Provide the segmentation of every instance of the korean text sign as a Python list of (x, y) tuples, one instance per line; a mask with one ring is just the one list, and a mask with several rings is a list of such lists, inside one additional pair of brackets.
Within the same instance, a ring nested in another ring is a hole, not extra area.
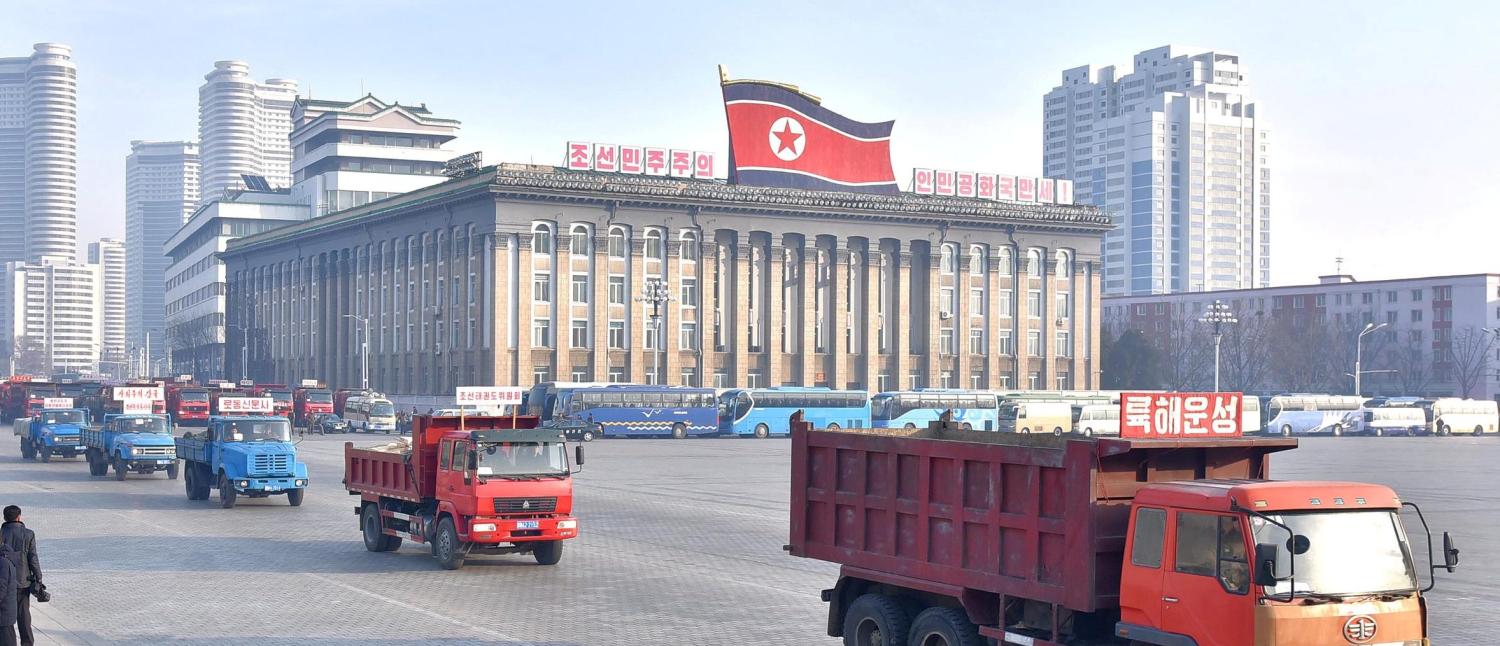
[(1200, 393), (1121, 393), (1120, 438), (1151, 439), (1233, 438), (1242, 436), (1243, 394), (1234, 392)]
[(269, 413), (273, 411), (273, 400), (269, 398), (231, 397), (225, 397), (218, 400), (220, 413)]
[(461, 406), (468, 405), (474, 405), (480, 407), (492, 407), (504, 405), (519, 405), (522, 400), (523, 389), (515, 387), (459, 387), (456, 391), (456, 403)]

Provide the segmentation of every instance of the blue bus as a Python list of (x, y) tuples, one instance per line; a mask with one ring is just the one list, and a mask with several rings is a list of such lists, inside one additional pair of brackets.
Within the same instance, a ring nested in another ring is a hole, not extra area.
[(608, 385), (558, 388), (552, 408), (542, 415), (545, 426), (580, 426), (585, 431), (601, 437), (668, 436), (681, 439), (690, 436), (714, 435), (718, 432), (716, 400), (713, 389), (674, 386), (631, 385)]
[(998, 430), (999, 422), (997, 396), (992, 393), (976, 391), (937, 389), (879, 393), (871, 398), (871, 412), (872, 426), (879, 428), (925, 428), (947, 410), (953, 410), (953, 420), (965, 429), (989, 431)]
[(719, 432), (724, 435), (753, 436), (758, 438), (789, 434), (789, 417), (798, 410), (804, 411), (804, 419), (812, 423), (815, 428), (862, 428), (870, 426), (870, 407), (868, 394), (862, 391), (836, 391), (826, 388), (779, 387), (762, 389), (733, 389), (722, 392), (719, 397)]

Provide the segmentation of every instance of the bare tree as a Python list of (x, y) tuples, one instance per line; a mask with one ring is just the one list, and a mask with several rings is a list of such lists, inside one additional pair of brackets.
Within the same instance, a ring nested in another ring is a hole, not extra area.
[(31, 336), (21, 336), (16, 339), (14, 350), (14, 370), (15, 374), (32, 375), (50, 375), (53, 370), (49, 357), (48, 349), (44, 340)]
[(1484, 379), (1488, 371), (1495, 340), (1489, 330), (1482, 330), (1470, 324), (1453, 335), (1451, 340), (1447, 345), (1447, 359), (1452, 367), (1452, 375), (1462, 397), (1469, 398), (1475, 389)]
[(1202, 390), (1212, 387), (1213, 353), (1213, 342), (1207, 328), (1197, 321), (1190, 321), (1174, 316), (1153, 333), (1148, 331), (1160, 353), (1161, 361), (1161, 374), (1165, 387), (1170, 390)]
[[(1353, 338), (1340, 339), (1335, 334), (1333, 325), (1326, 321), (1308, 316), (1282, 313), (1271, 317), (1267, 331), (1268, 370), (1273, 381), (1286, 390), (1297, 392), (1342, 392), (1347, 390), (1347, 379), (1341, 376), (1353, 363), (1343, 363), (1344, 357), (1352, 354)], [(1346, 350), (1339, 348), (1344, 342), (1352, 346)]]
[(1240, 322), (1225, 326), (1221, 344), (1221, 383), (1224, 390), (1246, 392), (1258, 392), (1264, 385), (1270, 370), (1268, 357), (1272, 350), (1267, 345), (1270, 323), (1264, 315), (1256, 313), (1238, 318)]
[(1402, 395), (1424, 396), (1433, 379), (1432, 365), (1433, 361), (1431, 352), (1419, 341), (1410, 338), (1407, 342), (1394, 344), (1376, 357), (1375, 364), (1378, 368), (1394, 370), (1390, 381), (1398, 386)]

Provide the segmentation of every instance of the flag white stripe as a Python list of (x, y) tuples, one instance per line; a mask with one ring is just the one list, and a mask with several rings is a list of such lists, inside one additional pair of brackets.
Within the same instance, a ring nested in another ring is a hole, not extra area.
[(760, 171), (793, 173), (829, 182), (846, 186), (870, 186), (879, 185), (896, 184), (895, 180), (878, 181), (870, 182), (847, 182), (831, 179), (826, 177), (803, 171), (785, 168), (765, 167), (755, 167), (737, 166), (736, 171)]
[(891, 137), (865, 138), (855, 136), (795, 109), (780, 103), (765, 101), (745, 99), (741, 100), (726, 101), (726, 105), (743, 104), (753, 104), (773, 106), (782, 108), (792, 112), (808, 120), (840, 133), (841, 134), (852, 139), (865, 142), (873, 142), (888, 141)]

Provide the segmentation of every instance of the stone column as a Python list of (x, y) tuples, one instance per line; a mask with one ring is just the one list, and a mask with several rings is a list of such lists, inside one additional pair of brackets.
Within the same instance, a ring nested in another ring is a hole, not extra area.
[(682, 352), (680, 345), (680, 323), (686, 316), (680, 301), (682, 268), (680, 258), (681, 242), (676, 236), (668, 232), (664, 241), (664, 257), (662, 263), (663, 278), (666, 282), (667, 291), (674, 299), (661, 304), (662, 322), (659, 339), (662, 346), (662, 356), (665, 366), (662, 372), (662, 383), (670, 385), (684, 385), (681, 380)]
[(608, 250), (608, 229), (601, 236), (596, 228), (596, 235), (593, 239), (593, 251), (590, 271), (592, 292), (589, 310), (592, 327), (592, 373), (594, 381), (607, 382), (611, 358), (608, 342), (608, 332), (610, 317), (610, 308), (608, 302), (609, 269)]
[(1030, 389), (1029, 378), (1034, 362), (1027, 349), (1027, 336), (1031, 327), (1030, 319), (1031, 314), (1028, 308), (1029, 292), (1031, 288), (1028, 257), (1025, 247), (1017, 247), (1016, 252), (1016, 259), (1013, 283), (1014, 319), (1015, 368), (1014, 372), (1015, 386), (1017, 390)]
[[(492, 243), (488, 249), (489, 264), (492, 271), (488, 284), (491, 303), (490, 313), (493, 324), (490, 331), (491, 344), (495, 359), (495, 385), (520, 386), (516, 372), (516, 349), (509, 343), (510, 333), (513, 328), (512, 305), (517, 302), (517, 295), (510, 291), (511, 269), (509, 258), (510, 252), (509, 234), (496, 230), (491, 237)], [(396, 282), (397, 276), (393, 271), (392, 282)]]
[(1096, 390), (1102, 388), (1101, 361), (1100, 353), (1102, 328), (1101, 277), (1101, 266), (1096, 260), (1079, 264), (1085, 271), (1085, 280), (1081, 281), (1088, 291), (1086, 300), (1087, 306), (1086, 316), (1082, 318), (1082, 323), (1089, 337), (1082, 347), (1086, 354), (1081, 364), (1089, 382), (1083, 388)]
[(971, 388), (971, 349), (968, 342), (969, 333), (973, 324), (970, 309), (970, 281), (969, 262), (972, 252), (967, 245), (959, 244), (956, 248), (954, 263), (954, 291), (956, 303), (953, 330), (956, 360), (955, 367), (954, 386), (961, 388)]
[(848, 366), (848, 353), (850, 346), (846, 344), (846, 335), (850, 336), (849, 342), (857, 341), (849, 332), (851, 325), (849, 303), (856, 302), (853, 297), (859, 286), (851, 281), (850, 266), (850, 252), (844, 239), (836, 239), (830, 254), (832, 266), (828, 303), (833, 323), (829, 332), (831, 364), (829, 371), (829, 385), (835, 389), (847, 388), (851, 372)]
[(553, 271), (554, 291), (551, 315), (553, 320), (554, 338), (554, 362), (553, 379), (559, 381), (571, 381), (572, 361), (571, 325), (573, 317), (572, 289), (571, 284), (573, 272), (571, 245), (571, 229), (566, 229), (566, 224), (559, 222), (554, 240), (554, 267)]
[(518, 246), (516, 276), (517, 288), (516, 292), (517, 312), (516, 376), (518, 385), (524, 387), (532, 386), (533, 362), (532, 327), (534, 305), (532, 287), (534, 272), (532, 252), (532, 238), (528, 232), (522, 232), (517, 235), (516, 241)]
[(942, 324), (939, 313), (941, 309), (939, 299), (941, 292), (941, 277), (940, 270), (941, 248), (930, 245), (927, 260), (926, 318), (927, 322), (926, 351), (926, 376), (925, 385), (930, 388), (939, 385), (938, 379), (941, 372), (940, 331)]
[(630, 313), (627, 319), (627, 343), (630, 359), (629, 380), (633, 383), (646, 383), (647, 370), (653, 365), (644, 346), (645, 334), (649, 332), (648, 322), (649, 304), (637, 300), (644, 292), (645, 276), (644, 233), (633, 228), (630, 232), (627, 277), (628, 292), (626, 296), (627, 309)]
[(803, 239), (800, 268), (800, 300), (799, 298), (801, 372), (798, 381), (801, 386), (815, 386), (817, 373), (825, 370), (819, 358), (816, 341), (820, 314), (827, 316), (827, 312), (820, 312), (818, 305), (818, 283), (821, 278), (819, 260), (820, 251), (816, 245), (816, 237), (808, 236)]
[(892, 390), (905, 390), (909, 388), (912, 365), (912, 317), (920, 315), (920, 310), (913, 306), (911, 273), (913, 269), (913, 259), (910, 240), (901, 240), (896, 255), (897, 293), (891, 301), (891, 311), (887, 312), (887, 332), (892, 331), (889, 322), (891, 317), (896, 318), (896, 328), (890, 344), (897, 357), (897, 369), (893, 379), (898, 382), (892, 386)]
[(1055, 308), (1057, 288), (1056, 272), (1052, 256), (1049, 251), (1043, 250), (1041, 273), (1042, 284), (1042, 315), (1041, 320), (1042, 332), (1041, 339), (1044, 357), (1041, 368), (1040, 390), (1056, 389), (1057, 358), (1056, 337), (1057, 326), (1055, 322), (1057, 318)]
[(782, 338), (784, 288), (785, 278), (786, 236), (782, 236), (779, 244), (773, 239), (767, 259), (768, 276), (766, 305), (769, 309), (769, 325), (763, 337), (762, 347), (768, 360), (769, 367), (766, 376), (767, 385), (773, 387), (781, 385), (784, 381), (786, 352), (782, 349), (795, 347), (791, 340)]
[(986, 264), (988, 287), (987, 317), (986, 315), (988, 364), (987, 368), (989, 389), (1001, 389), (1000, 375), (1003, 356), (999, 345), (1000, 331), (1010, 324), (1011, 319), (1005, 318), (1000, 306), (1000, 295), (1003, 288), (1002, 278), (1003, 274), (1001, 255), (995, 252), (995, 247), (990, 247), (991, 255)]
[(865, 359), (865, 389), (871, 393), (877, 392), (879, 385), (878, 377), (884, 361), (879, 343), (880, 307), (881, 260), (884, 256), (880, 249), (878, 238), (869, 238), (867, 244), (863, 266), (864, 281), (862, 285), (865, 296), (864, 324), (865, 334), (863, 340)]
[[(699, 273), (698, 283), (699, 287), (698, 330), (699, 384), (713, 388), (715, 374), (719, 364), (715, 346), (714, 324), (716, 313), (727, 310), (720, 301), (721, 295), (717, 285), (726, 278), (719, 271), (722, 249), (712, 231), (702, 233), (699, 240), (700, 250), (698, 267)], [(711, 287), (709, 280), (715, 281)]]
[(750, 265), (754, 252), (749, 240), (749, 232), (739, 232), (734, 247), (734, 260), (732, 265), (734, 276), (733, 300), (734, 308), (725, 310), (726, 324), (730, 326), (729, 333), (733, 335), (734, 369), (733, 387), (745, 388), (748, 384), (748, 375), (751, 359), (749, 352), (750, 337), (749, 332), (752, 319), (750, 304), (750, 294), (753, 287), (750, 278), (751, 271)]

